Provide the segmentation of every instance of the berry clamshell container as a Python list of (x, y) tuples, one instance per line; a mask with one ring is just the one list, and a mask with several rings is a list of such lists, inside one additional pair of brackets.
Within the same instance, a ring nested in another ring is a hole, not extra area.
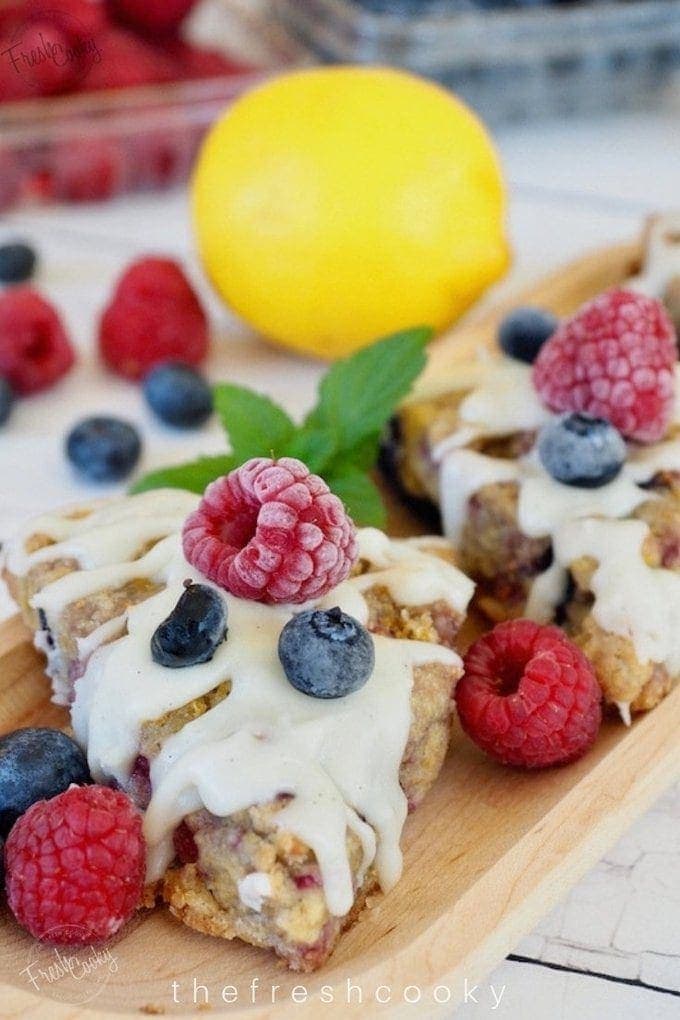
[(274, 9), (282, 24), (318, 60), (333, 63), (355, 62), (401, 66), (439, 81), (459, 94), (491, 125), (569, 114), (593, 114), (606, 111), (649, 107), (659, 102), (664, 91), (680, 81), (680, 0), (597, 0), (569, 3), (542, 3), (538, 0), (526, 0), (523, 7), (468, 0), (273, 0)]
[(68, 94), (0, 103), (0, 213), (14, 208), (58, 202), (103, 201), (134, 192), (163, 190), (187, 181), (201, 141), (209, 127), (237, 96), (272, 74), (296, 62), (298, 48), (276, 24), (237, 0), (205, 0), (189, 40), (220, 51), (244, 68), (233, 73), (206, 79)]

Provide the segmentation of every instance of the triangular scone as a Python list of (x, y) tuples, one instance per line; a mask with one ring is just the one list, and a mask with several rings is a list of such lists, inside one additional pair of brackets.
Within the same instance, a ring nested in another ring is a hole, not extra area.
[[(489, 349), (451, 375), (449, 393), (407, 405), (395, 419), (383, 462), (408, 498), (431, 501), (440, 511), (443, 532), (457, 548), (459, 564), (476, 582), (476, 604), (493, 622), (521, 616), (560, 623), (592, 661), (607, 701), (618, 706), (623, 718), (655, 706), (668, 693), (680, 670), (680, 370), (675, 366), (676, 408), (663, 440), (645, 447), (629, 443), (625, 464), (615, 480), (596, 488), (562, 484), (551, 477), (539, 458), (536, 443), (539, 431), (556, 417), (543, 405), (533, 385), (531, 366)], [(663, 237), (675, 280), (679, 271), (680, 233), (656, 221), (652, 228), (649, 266), (630, 285), (648, 290), (670, 284), (658, 265)]]
[(322, 964), (375, 885), (390, 889), (401, 873), (400, 835), (407, 812), (421, 801), (440, 770), (448, 746), (453, 688), (463, 669), (454, 646), (474, 585), (452, 563), (449, 545), (437, 538), (394, 541), (373, 528), (358, 531), (359, 557), (352, 576), (315, 604), (327, 609), (337, 605), (362, 622), (373, 634), (376, 667), (365, 686), (342, 699), (322, 700), (299, 693), (287, 680), (276, 652), (280, 632), (296, 607), (248, 602), (220, 590), (228, 619), (228, 635), (209, 662), (181, 669), (166, 669), (151, 658), (150, 637), (178, 602), (187, 580), (206, 582), (184, 558), (180, 538), (181, 524), (199, 500), (176, 491), (159, 491), (45, 516), (27, 526), (7, 550), (6, 576), (41, 649), (46, 650), (57, 701), (69, 705), (75, 734), (86, 750), (94, 779), (122, 786), (145, 811), (150, 895), (159, 894), (185, 923), (204, 932), (272, 948), (294, 969), (311, 970)]

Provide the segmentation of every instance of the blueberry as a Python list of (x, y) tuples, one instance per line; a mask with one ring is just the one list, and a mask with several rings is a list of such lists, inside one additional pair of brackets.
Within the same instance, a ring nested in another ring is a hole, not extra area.
[(0, 738), (0, 835), (6, 836), (16, 819), (37, 801), (54, 797), (65, 790), (72, 784), (82, 784), (91, 782), (86, 757), (74, 740), (59, 730), (46, 728), (26, 728), (17, 730)]
[(617, 429), (608, 421), (582, 413), (571, 413), (554, 420), (543, 428), (538, 438), (538, 452), (544, 467), (556, 480), (565, 484), (585, 488), (596, 488), (611, 482), (619, 473), (626, 459), (626, 444)]
[(179, 427), (187, 428), (199, 426), (208, 419), (213, 409), (213, 401), (211, 388), (201, 374), (191, 367), (180, 362), (172, 362), (158, 366), (147, 375), (143, 384), (143, 391), (149, 405), (159, 419), (168, 424)]
[(0, 246), (0, 283), (19, 283), (27, 280), (33, 275), (37, 259), (35, 251), (27, 244), (20, 242), (12, 242)]
[(72, 429), (67, 438), (66, 445), (67, 457), (77, 470), (88, 479), (95, 481), (112, 481), (119, 480), (129, 475), (139, 460), (141, 449), (141, 443), (137, 430), (128, 422), (111, 417), (96, 416), (82, 420)]
[(357, 620), (335, 607), (329, 610), (309, 610), (296, 615), (284, 626), (279, 639), (278, 654), (289, 682), (298, 690), (314, 697), (327, 699), (343, 697), (361, 688), (368, 680), (373, 670), (375, 658), (374, 644), (371, 635)]
[(14, 393), (8, 381), (4, 378), (0, 376), (0, 426), (4, 424), (9, 418), (12, 408), (14, 400)]
[(211, 660), (217, 648), (227, 635), (227, 617), (224, 602), (214, 589), (206, 585), (189, 583), (172, 612), (157, 628), (151, 640), (152, 657), (156, 663), (169, 668), (182, 668)]
[(542, 345), (555, 331), (559, 323), (558, 317), (547, 311), (531, 307), (521, 307), (508, 314), (499, 325), (498, 341), (501, 348), (508, 356), (530, 364), (534, 362)]

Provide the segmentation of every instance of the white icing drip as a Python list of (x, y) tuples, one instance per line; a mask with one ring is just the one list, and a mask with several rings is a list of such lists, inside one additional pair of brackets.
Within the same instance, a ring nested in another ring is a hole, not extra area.
[(680, 274), (680, 213), (676, 212), (661, 215), (655, 218), (649, 223), (644, 267), (639, 275), (630, 279), (627, 285), (653, 297), (661, 298), (671, 280)]
[(654, 662), (663, 664), (671, 676), (680, 672), (680, 575), (670, 570), (647, 566), (640, 551), (650, 530), (646, 523), (638, 520), (612, 521), (591, 519), (569, 522), (556, 537), (554, 549), (555, 558), (565, 567), (583, 555), (591, 557), (599, 563), (590, 583), (595, 600), (592, 610), (593, 617), (603, 629), (631, 640), (635, 648), (637, 658), (643, 663)]
[(632, 726), (632, 722), (630, 706), (631, 702), (619, 701), (614, 702), (614, 703), (618, 710), (622, 721), (628, 727)]
[(242, 903), (250, 909), (258, 913), (261, 912), (264, 900), (270, 896), (272, 892), (269, 876), (263, 872), (252, 872), (237, 882), (239, 897)]
[[(56, 615), (73, 601), (142, 577), (167, 584), (161, 591), (80, 641), (79, 652), (90, 661), (77, 683), (71, 719), (76, 737), (87, 750), (93, 778), (126, 785), (138, 753), (143, 722), (155, 720), (230, 681), (229, 696), (165, 741), (151, 767), (152, 797), (145, 819), (149, 881), (160, 876), (172, 857), (172, 830), (186, 814), (203, 807), (220, 816), (273, 800), (281, 793), (294, 794), (275, 816), (276, 824), (293, 832), (313, 849), (319, 865), (329, 910), (339, 916), (350, 910), (354, 895), (345, 835), (351, 829), (363, 845), (363, 861), (358, 880), (374, 862), (384, 889), (396, 883), (401, 870), (400, 836), (408, 806), (399, 783), (399, 770), (411, 723), (410, 699), (415, 666), (433, 661), (460, 667), (458, 655), (439, 645), (374, 636), (375, 669), (365, 686), (346, 698), (326, 701), (301, 695), (286, 679), (276, 653), (280, 631), (293, 613), (307, 607), (269, 606), (237, 599), (222, 591), (230, 631), (210, 662), (180, 670), (167, 669), (152, 661), (149, 644), (156, 627), (176, 606), (186, 578), (208, 583), (185, 561), (177, 533), (162, 540), (139, 560), (121, 563), (149, 522), (136, 522), (128, 500), (61, 528), (58, 518), (46, 518), (48, 533), (82, 551), (90, 548), (92, 568), (77, 570), (45, 587), (34, 599), (35, 606)], [(443, 559), (424, 553), (418, 541), (392, 542), (373, 528), (358, 532), (360, 553), (377, 571), (348, 580), (313, 605), (338, 605), (365, 623), (369, 613), (363, 591), (371, 584), (384, 584), (397, 601), (410, 606), (442, 599), (463, 614), (473, 590), (472, 583)], [(127, 622), (127, 634), (107, 644), (110, 639)], [(106, 553), (90, 538), (94, 530)]]
[[(397, 603), (410, 606), (420, 605), (440, 600), (447, 602), (459, 613), (464, 613), (474, 591), (473, 582), (443, 559), (424, 551), (429, 546), (435, 549), (436, 539), (418, 539), (393, 540), (376, 528), (364, 528), (358, 532), (359, 557), (368, 561), (374, 569), (369, 573), (354, 579), (352, 583), (360, 590), (376, 585), (384, 585)], [(332, 594), (325, 602), (332, 601)]]
[(467, 516), (469, 498), (481, 488), (491, 483), (518, 481), (520, 474), (519, 462), (488, 457), (475, 451), (465, 449), (457, 450), (452, 449), (444, 455), (440, 465), (440, 494), (442, 518), (444, 533), (455, 543), (459, 541)]
[(432, 454), (435, 461), (440, 461), (449, 450), (462, 447), (477, 439), (510, 434), (517, 432), (537, 430), (554, 416), (541, 403), (532, 384), (530, 366), (508, 358), (498, 358), (488, 363), (482, 381), (463, 400), (458, 410), (458, 417), (463, 424), (452, 434), (435, 447)]
[[(84, 506), (72, 507), (72, 511), (89, 511), (85, 517), (68, 517), (68, 508), (56, 514), (44, 515), (27, 523), (7, 546), (6, 559), (8, 570), (18, 575), (24, 575), (35, 563), (68, 557), (76, 558), (83, 568), (103, 566), (131, 558), (146, 542), (164, 537), (180, 530), (184, 520), (197, 506), (199, 498), (183, 490), (155, 490), (155, 491), (105, 502), (100, 501)], [(57, 543), (30, 554), (25, 550), (26, 540), (34, 534), (44, 534)]]
[(76, 570), (62, 577), (41, 589), (31, 600), (31, 607), (44, 610), (49, 618), (57, 615), (68, 605), (78, 600), (105, 590), (118, 588), (136, 579), (145, 578), (159, 582), (167, 579), (168, 572), (176, 562), (176, 554), (181, 544), (179, 535), (170, 535), (159, 542), (144, 556), (136, 561), (119, 563), (90, 570)]
[(71, 686), (67, 678), (64, 674), (63, 659), (60, 648), (45, 630), (37, 630), (34, 635), (33, 642), (35, 648), (46, 656), (47, 662), (45, 673), (52, 679), (52, 702), (58, 705), (67, 706), (69, 702)]

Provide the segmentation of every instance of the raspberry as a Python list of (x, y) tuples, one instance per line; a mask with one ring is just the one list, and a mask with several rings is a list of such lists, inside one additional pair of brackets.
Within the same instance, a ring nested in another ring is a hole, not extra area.
[(9, 289), (0, 295), (0, 375), (7, 379), (15, 392), (24, 395), (48, 388), (69, 371), (75, 360), (74, 352), (57, 312), (39, 293), (27, 286), (17, 286)]
[(83, 90), (93, 90), (128, 87), (170, 82), (177, 77), (171, 62), (161, 50), (123, 29), (109, 28), (97, 38), (96, 42), (100, 56), (100, 60), (93, 60), (83, 80)]
[(209, 343), (206, 316), (195, 293), (178, 263), (169, 259), (155, 258), (142, 259), (130, 265), (120, 280), (101, 320), (99, 338), (102, 357), (111, 369), (130, 379), (139, 379), (158, 364), (171, 360), (192, 364), (198, 364), (207, 353)]
[(674, 367), (677, 357), (675, 332), (666, 312), (659, 301), (629, 290), (614, 289), (604, 293), (583, 307), (573, 318), (564, 321), (540, 350), (533, 371), (534, 384), (544, 403), (553, 411), (584, 411), (595, 417), (607, 419), (627, 438), (647, 443), (658, 441), (664, 434), (671, 420), (674, 401)]
[(112, 17), (118, 21), (136, 30), (156, 35), (175, 32), (198, 0), (107, 0), (107, 7)]
[(215, 583), (239, 597), (269, 603), (299, 603), (324, 595), (347, 577), (357, 553), (355, 529), (342, 504), (321, 478), (310, 473), (305, 464), (293, 458), (255, 458), (209, 485), (198, 509), (186, 521), (183, 531), (183, 548), (188, 561)]
[(126, 189), (128, 178), (125, 147), (116, 139), (101, 137), (83, 137), (57, 143), (52, 150), (52, 169), (50, 175), (50, 182), (53, 198), (62, 201), (76, 202), (101, 201), (114, 197)]
[(254, 66), (237, 61), (218, 50), (200, 47), (181, 39), (172, 38), (163, 44), (163, 50), (175, 63), (179, 70), (180, 77), (189, 80), (210, 78), (249, 73), (255, 70)]
[(28, 0), (25, 6), (24, 19), (43, 19), (55, 25), (70, 38), (72, 45), (87, 45), (106, 28), (107, 18), (102, 4), (96, 0)]
[(72, 787), (50, 800), (37, 802), (14, 824), (6, 843), (5, 854), (7, 894), (9, 905), (19, 923), (38, 939), (65, 944), (87, 944), (109, 938), (131, 917), (140, 900), (145, 875), (145, 852), (141, 816), (124, 793), (100, 786)]
[(456, 686), (455, 700), (463, 729), (480, 748), (503, 764), (532, 768), (539, 768), (573, 761), (585, 753), (595, 740), (601, 723), (601, 692), (591, 665), (581, 651), (557, 627), (540, 625), (528, 620), (516, 620), (500, 624), (472, 645), (465, 658), (465, 673)]
[[(59, 26), (49, 19), (35, 18), (27, 21), (5, 40), (0, 54), (6, 70), (5, 79), (10, 77), (7, 68), (11, 68), (13, 74), (22, 79), (30, 92), (34, 95), (44, 96), (66, 91), (76, 83), (77, 65), (68, 56), (71, 44), (68, 36)], [(10, 94), (7, 98), (21, 98)]]

